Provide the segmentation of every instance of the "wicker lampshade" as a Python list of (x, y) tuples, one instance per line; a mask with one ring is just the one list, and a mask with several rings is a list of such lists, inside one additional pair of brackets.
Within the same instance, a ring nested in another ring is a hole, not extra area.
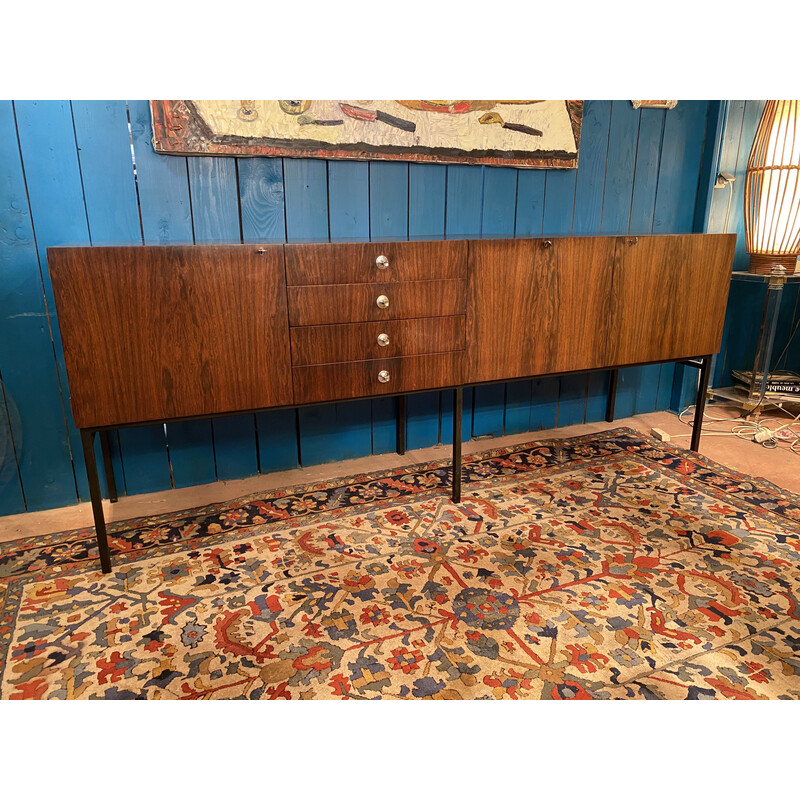
[(762, 274), (770, 273), (774, 265), (783, 265), (789, 274), (795, 271), (800, 250), (800, 100), (771, 100), (766, 103), (755, 137), (747, 167), (745, 181), (745, 230), (747, 251), (750, 255), (749, 272)]

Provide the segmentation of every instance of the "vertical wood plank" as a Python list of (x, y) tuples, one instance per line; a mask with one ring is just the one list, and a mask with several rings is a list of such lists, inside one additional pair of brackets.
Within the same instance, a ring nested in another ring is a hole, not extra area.
[(480, 233), (482, 238), (513, 238), (515, 233), (515, 213), (517, 198), (517, 185), (519, 170), (511, 168), (493, 167), (485, 169), (483, 187), (483, 201)]
[(409, 167), (409, 217), (408, 234), (410, 240), (441, 239), (445, 236), (446, 190), (447, 184), (447, 167), (443, 165), (412, 163)]
[(504, 409), (504, 430), (506, 435), (525, 432), (531, 430), (530, 423), (531, 408), (533, 401), (534, 380), (520, 380), (506, 384), (506, 399)]
[(707, 224), (712, 204), (716, 178), (719, 171), (719, 163), (728, 105), (728, 101), (715, 100), (708, 103), (706, 130), (698, 187), (697, 199), (693, 224), (693, 230), (697, 232), (708, 231)]
[(746, 167), (756, 130), (765, 106), (765, 101), (746, 101), (742, 124), (741, 141), (737, 157), (735, 173), (737, 179), (734, 183), (732, 205), (737, 212), (734, 216), (732, 211), (733, 225), (729, 225), (729, 232), (737, 233), (737, 242), (734, 257), (734, 269), (746, 270), (749, 263), (749, 257), (746, 251), (746, 246), (744, 222), (744, 191)]
[(653, 229), (663, 133), (667, 111), (662, 109), (641, 109), (638, 133), (633, 189), (628, 230), (629, 234), (651, 234)]
[(72, 101), (73, 116), (90, 236), (93, 245), (108, 243), (141, 243), (142, 239), (125, 101)]
[(559, 413), (559, 378), (555, 377), (534, 379), (533, 384), (533, 393), (534, 401), (530, 413), (530, 431), (538, 431), (556, 427)]
[(330, 237), (331, 242), (361, 242), (369, 240), (369, 166), (368, 162), (346, 161), (328, 161), (328, 190)]
[(394, 241), (407, 239), (409, 235), (409, 164), (400, 162), (369, 162), (369, 205), (370, 237), (371, 241)]
[(300, 159), (286, 158), (284, 162), (284, 185), (287, 240), (291, 242), (323, 242), (329, 240), (328, 210), (327, 162), (320, 159)]
[[(517, 199), (515, 213), (515, 236), (521, 238), (541, 237), (543, 221), (546, 171), (542, 170), (518, 170)], [(506, 396), (504, 414), (504, 429), (506, 433), (519, 433), (531, 429), (531, 407), (536, 402), (533, 379), (506, 383)]]
[(603, 199), (602, 230), (603, 234), (625, 234), (629, 230), (639, 128), (641, 111), (633, 108), (629, 101), (614, 101), (612, 105), (608, 149), (608, 158)]
[[(485, 167), (474, 165), (448, 165), (447, 170), (447, 186), (445, 216), (445, 234), (448, 239), (481, 237), (483, 199), (483, 191)], [(452, 392), (443, 392), (441, 399), (441, 412), (440, 437), (443, 443), (452, 442)], [(463, 394), (462, 421), (462, 440), (467, 441), (471, 438), (474, 403), (474, 389), (466, 389)]]
[[(720, 172), (727, 172), (735, 176), (738, 155), (740, 147), (745, 106), (745, 100), (732, 100), (728, 102), (724, 130), (722, 136), (718, 168)], [(735, 182), (712, 192), (706, 226), (706, 230), (711, 233), (726, 233), (731, 220), (741, 211), (733, 206), (733, 194)], [(731, 385), (731, 378), (725, 366), (727, 359), (727, 349), (730, 329), (737, 312), (731, 307), (731, 297), (729, 296), (722, 337), (721, 349), (714, 362), (711, 384), (716, 387)]]
[(610, 384), (610, 377), (611, 373), (608, 371), (589, 372), (587, 383), (587, 392), (585, 412), (585, 423), (600, 421), (605, 419), (608, 395)]
[[(739, 179), (736, 174), (738, 157), (741, 143), (742, 127), (746, 102), (742, 100), (731, 100), (728, 104), (728, 109), (725, 128), (722, 138), (719, 165), (719, 171), (730, 173), (738, 179), (724, 188), (714, 190), (711, 200), (711, 205), (708, 216), (707, 231), (713, 233), (726, 233), (726, 216), (728, 216), (728, 223), (737, 216), (738, 209), (734, 208), (731, 193)], [(731, 200), (730, 207), (730, 215), (728, 215), (728, 204), (729, 196)]]
[(675, 109), (669, 110), (665, 122), (653, 232), (658, 233), (687, 233), (692, 231), (701, 160), (705, 135), (708, 101), (679, 101)]
[(30, 216), (11, 100), (0, 102), (0, 259), (0, 375), (4, 390), (0, 399), (4, 423), (0, 430), (3, 440), (2, 484), (0, 488), (0, 515), (24, 511), (22, 488), (24, 484), (29, 511), (73, 502), (77, 499), (65, 422), (63, 417), (57, 371), (48, 325), (44, 296)]
[[(641, 111), (633, 108), (629, 101), (613, 101), (611, 111), (607, 162), (602, 211), (602, 234), (623, 234), (629, 231), (635, 171), (637, 146)], [(628, 368), (619, 370), (616, 400), (616, 417), (620, 419), (634, 414), (636, 393), (640, 390), (642, 379), (641, 368)]]
[(543, 219), (543, 236), (560, 235), (568, 235), (572, 233), (577, 174), (575, 170), (550, 170), (546, 173), (545, 186), (545, 195)]
[[(328, 161), (328, 210), (331, 241), (342, 241), (359, 242), (368, 241), (370, 236), (369, 164), (365, 162), (347, 161)], [(337, 440), (342, 442), (343, 451), (349, 454), (345, 457), (358, 457), (372, 453), (372, 404), (370, 400), (359, 400), (331, 405), (328, 412), (335, 416)], [(341, 457), (332, 452), (326, 460), (335, 460)]]
[[(237, 242), (241, 240), (237, 161), (231, 158), (211, 157), (187, 158), (194, 234), (195, 243), (200, 244), (228, 242)], [(218, 418), (211, 420), (216, 479), (229, 480), (258, 474), (258, 463), (255, 416), (250, 414)]]
[[(329, 237), (328, 208), (327, 164), (324, 160), (304, 159), (284, 159), (284, 184), (286, 228), (288, 241), (293, 242), (327, 241)], [(326, 437), (335, 436), (335, 419), (331, 419), (330, 411), (326, 411), (324, 420), (317, 417), (317, 408), (329, 409), (331, 407), (318, 407), (310, 409), (299, 409), (297, 413), (299, 462), (304, 465), (323, 462), (327, 457)]]
[[(706, 136), (708, 101), (680, 101), (676, 107), (668, 112), (665, 119), (653, 227), (653, 233), (683, 233), (692, 231), (694, 221), (703, 149)], [(694, 368), (663, 365), (659, 379), (660, 386), (665, 383), (671, 369), (673, 376), (672, 400), (669, 407), (675, 408), (676, 389), (681, 385), (696, 385), (696, 374), (688, 375), (687, 371), (695, 374)], [(658, 394), (663, 397), (661, 389)]]
[[(244, 242), (280, 243), (286, 240), (286, 226), (283, 158), (242, 158), (237, 160), (238, 167), (242, 236)], [(259, 469), (263, 473), (296, 468), (299, 464), (297, 413), (293, 408), (262, 412), (255, 415)]]
[[(167, 489), (172, 485), (171, 472), (177, 486), (189, 485), (193, 481), (206, 482), (215, 480), (212, 434), (210, 420), (177, 423), (166, 427), (157, 425), (121, 430), (120, 437), (128, 491), (134, 493)], [(193, 235), (186, 158), (157, 155), (153, 150), (150, 111), (147, 101), (129, 101), (129, 108), (144, 242), (148, 244), (193, 244)], [(162, 451), (168, 458), (160, 458)]]
[[(398, 162), (370, 162), (369, 167), (369, 197), (370, 239), (374, 241), (393, 241), (407, 239), (409, 230), (409, 164)], [(378, 398), (371, 401), (372, 427), (372, 450), (373, 454), (392, 452), (396, 449), (396, 419), (398, 411), (396, 398)]]
[[(93, 245), (105, 243), (142, 243), (142, 236), (128, 125), (128, 115), (125, 101), (72, 101), (73, 117), (90, 237)], [(117, 492), (119, 496), (128, 493), (119, 436), (116, 432), (110, 436), (110, 448)], [(103, 493), (107, 495), (104, 471), (101, 471), (100, 480)], [(166, 459), (166, 448), (162, 445), (159, 456)], [(103, 463), (98, 451), (97, 462)], [(99, 450), (99, 439), (95, 448)]]
[[(408, 235), (410, 240), (443, 239), (445, 234), (446, 197), (448, 168), (442, 165), (424, 164), (409, 164), (408, 212)], [(436, 444), (440, 438), (440, 391), (408, 395), (406, 406), (406, 445), (409, 450)]]
[(584, 107), (579, 160), (577, 171), (573, 231), (574, 235), (585, 234), (599, 234), (602, 229), (603, 196), (608, 152), (611, 106), (611, 101), (586, 101)]
[(671, 408), (671, 397), (674, 378), (674, 374), (676, 365), (672, 363), (661, 365), (661, 370), (659, 376), (659, 382), (657, 404), (657, 410), (665, 410)]
[[(517, 180), (518, 170), (506, 168), (487, 168), (484, 174), (481, 231), (482, 238), (509, 238), (514, 236), (515, 226), (515, 210), (517, 198)], [(506, 384), (502, 384), (474, 387), (473, 408), (472, 436), (499, 436), (503, 434), (505, 410)]]
[[(0, 515), (21, 513), (26, 510), (13, 437), (7, 398), (2, 379), (2, 372), (0, 372)], [(20, 428), (20, 423), (18, 411), (13, 405), (12, 410), (16, 417), (16, 423), (15, 427)], [(6, 241), (4, 235), (0, 240), (5, 245)], [(0, 232), (4, 229), (0, 222)]]
[(584, 423), (587, 389), (587, 376), (583, 374), (561, 376), (560, 380), (558, 408), (558, 427)]
[(45, 251), (50, 246), (71, 243), (90, 243), (70, 102), (66, 101), (25, 101), (15, 103), (19, 145), (24, 166), (25, 181), (55, 355), (61, 399), (53, 398), (52, 411), (61, 406), (60, 413), (66, 421), (70, 451), (74, 469), (74, 479), (80, 499), (88, 499), (88, 485), (79, 433), (75, 426), (68, 400), (68, 383), (61, 338)]
[(237, 158), (239, 181), (242, 236), (244, 242), (280, 243), (285, 241), (286, 235), (285, 205), (283, 171), (283, 160), (279, 158)]
[[(545, 187), (545, 198), (543, 224), (543, 235), (568, 235), (572, 233), (577, 182), (576, 170), (552, 170), (547, 172)], [(558, 419), (561, 426), (561, 419), (571, 420), (566, 425), (579, 418), (582, 420), (585, 406), (585, 378), (579, 375), (568, 375), (556, 379), (559, 384)]]
[(515, 237), (520, 238), (527, 238), (541, 236), (543, 228), (543, 221), (546, 171), (542, 170), (519, 170), (517, 193), (517, 202), (515, 212)]
[[(599, 234), (602, 228), (603, 197), (607, 164), (611, 111), (611, 101), (585, 101), (581, 136), (581, 149), (577, 173), (573, 234)], [(589, 373), (586, 385), (586, 397), (584, 418), (586, 422), (597, 421), (605, 418), (606, 400), (610, 377), (609, 371)]]
[(240, 230), (239, 198), (236, 166), (236, 159), (221, 157), (204, 156), (187, 158), (187, 164), (194, 239), (195, 244), (224, 243), (237, 243), (241, 241)]
[(447, 165), (446, 223), (445, 230), (446, 238), (452, 239), (480, 237), (482, 221), (484, 167), (475, 165)]
[[(639, 124), (632, 200), (628, 232), (632, 234), (651, 234), (653, 229), (662, 143), (666, 111), (661, 109), (641, 109)], [(633, 399), (633, 414), (640, 414), (655, 411), (658, 406), (660, 385), (663, 371), (665, 375), (675, 368), (671, 363), (663, 365), (652, 365), (641, 368), (637, 390)], [(668, 408), (668, 403), (662, 407)]]

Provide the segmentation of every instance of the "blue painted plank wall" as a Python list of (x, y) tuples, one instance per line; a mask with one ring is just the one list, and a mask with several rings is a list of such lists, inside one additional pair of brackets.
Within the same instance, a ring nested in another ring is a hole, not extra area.
[[(737, 233), (737, 244), (733, 270), (746, 270), (749, 260), (745, 249), (743, 200), (745, 171), (756, 130), (765, 102), (759, 101), (731, 100), (727, 104), (718, 162), (712, 173), (712, 178), (719, 172), (726, 172), (735, 176), (734, 184), (712, 191), (706, 222), (706, 231), (716, 233), (722, 232)], [(752, 369), (757, 346), (766, 288), (732, 281), (720, 353), (715, 359), (712, 386), (730, 386), (732, 382), (731, 369)], [(775, 342), (772, 367), (800, 372), (800, 295), (797, 284), (786, 286), (783, 294)], [(685, 390), (678, 401), (681, 406), (691, 401), (690, 393)]]
[[(695, 213), (709, 103), (682, 100), (674, 111), (634, 110), (628, 101), (586, 101), (578, 170), (531, 170), (474, 166), (268, 158), (193, 158), (157, 156), (152, 149), (148, 103), (139, 101), (0, 102), (0, 232), (2, 236), (0, 310), (0, 514), (65, 505), (86, 497), (86, 483), (78, 436), (69, 410), (67, 381), (45, 255), (47, 245), (86, 242), (263, 242), (342, 241), (690, 231)], [(396, 400), (359, 402), (124, 430), (112, 438), (113, 462), (119, 490), (130, 494), (394, 450)], [(530, 431), (603, 418), (608, 374), (567, 376), (464, 389), (463, 438)], [(409, 449), (451, 440), (452, 392), (432, 392), (409, 396), (406, 436)], [(672, 391), (674, 365), (626, 371), (619, 392), (621, 414), (667, 407)], [(759, 113), (746, 103), (730, 105), (729, 125), (749, 126)], [(732, 130), (724, 132), (728, 149), (744, 135)], [(718, 219), (717, 197), (713, 195), (708, 219)]]

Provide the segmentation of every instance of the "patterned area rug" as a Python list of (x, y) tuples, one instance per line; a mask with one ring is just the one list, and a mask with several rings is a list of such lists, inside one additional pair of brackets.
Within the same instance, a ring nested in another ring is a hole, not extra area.
[(465, 459), (463, 503), (449, 502), (449, 462), (444, 461), (242, 498), (231, 503), (110, 525), (114, 572), (100, 573), (90, 528), (0, 545), (0, 698), (433, 698), (437, 699), (800, 698), (800, 497), (624, 428), (593, 435), (491, 451)]

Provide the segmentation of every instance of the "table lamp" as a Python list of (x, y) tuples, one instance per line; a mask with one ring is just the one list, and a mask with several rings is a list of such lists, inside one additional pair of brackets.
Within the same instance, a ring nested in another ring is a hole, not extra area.
[(795, 272), (800, 245), (800, 100), (769, 100), (766, 104), (756, 132), (745, 175), (745, 231), (747, 251), (750, 255), (749, 272), (759, 274), (770, 274), (775, 266), (783, 266), (789, 275)]

